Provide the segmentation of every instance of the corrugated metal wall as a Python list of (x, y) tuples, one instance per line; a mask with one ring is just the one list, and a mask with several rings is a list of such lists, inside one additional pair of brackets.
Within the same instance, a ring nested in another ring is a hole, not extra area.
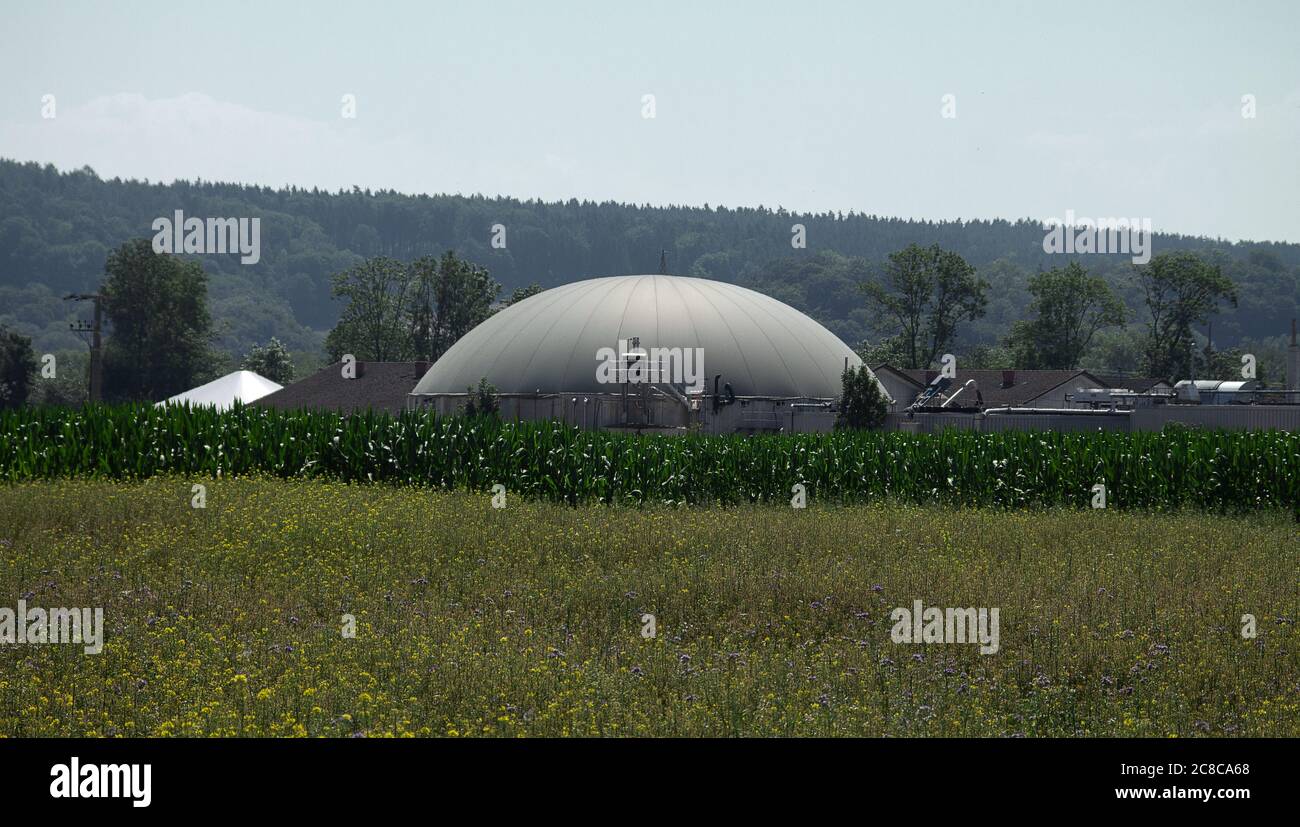
[(1069, 431), (1090, 431), (1103, 430), (1124, 431), (1129, 429), (1130, 423), (1128, 414), (1087, 414), (1081, 415), (1059, 414), (1000, 414), (986, 417), (982, 430), (987, 431), (1036, 430)]
[(1263, 430), (1300, 430), (1300, 406), (1223, 405), (1219, 406), (1176, 406), (1166, 405), (1133, 412), (1133, 430), (1160, 431), (1167, 423), (1176, 422), (1196, 427)]
[(1124, 412), (1097, 414), (1044, 413), (981, 414), (969, 413), (917, 413), (910, 421), (905, 413), (887, 414), (885, 428), (889, 430), (907, 430), (924, 433), (937, 433), (946, 428), (954, 428), (990, 432), (1016, 430), (1086, 431), (1097, 430), (1136, 431), (1160, 431), (1169, 423), (1181, 423), (1191, 427), (1258, 430), (1300, 430), (1300, 406), (1224, 405), (1220, 406), (1165, 405)]
[(889, 430), (902, 430), (923, 433), (936, 433), (946, 428), (955, 428), (969, 430), (981, 430), (981, 415), (972, 413), (927, 414), (923, 413), (916, 414), (911, 420), (905, 413), (891, 413), (886, 415), (884, 429)]

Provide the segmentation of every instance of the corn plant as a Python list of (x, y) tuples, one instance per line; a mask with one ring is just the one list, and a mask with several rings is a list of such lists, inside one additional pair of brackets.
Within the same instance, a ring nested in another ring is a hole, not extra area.
[(0, 411), (0, 480), (13, 481), (67, 477), (138, 479), (159, 475), (318, 477), (349, 482), (378, 482), (483, 491), (500, 482), (517, 495), (559, 502), (784, 503), (797, 482), (820, 500), (846, 503), (886, 499), (994, 507), (1088, 506), (1092, 485), (1105, 484), (1111, 508), (1153, 510), (1192, 508), (1220, 511), (1292, 509), (1300, 516), (1300, 434), (1274, 431), (1206, 431), (1181, 428), (1158, 433), (1078, 432), (975, 432), (951, 430), (935, 435), (872, 431), (762, 436), (716, 435), (660, 436), (587, 431), (553, 422), (502, 422), (492, 418), (439, 417), (419, 412), (346, 414), (318, 411), (284, 412), (243, 405), (221, 413), (209, 408), (88, 405), (80, 409), (36, 408)]

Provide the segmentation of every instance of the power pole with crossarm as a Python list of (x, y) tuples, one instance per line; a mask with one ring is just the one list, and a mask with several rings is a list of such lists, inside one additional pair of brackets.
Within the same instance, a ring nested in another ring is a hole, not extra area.
[(94, 302), (93, 325), (79, 320), (70, 324), (70, 328), (80, 335), (89, 334), (90, 359), (89, 398), (92, 402), (102, 402), (102, 344), (101, 340), (103, 293), (93, 294), (70, 294), (64, 297), (65, 300), (82, 301), (89, 300)]

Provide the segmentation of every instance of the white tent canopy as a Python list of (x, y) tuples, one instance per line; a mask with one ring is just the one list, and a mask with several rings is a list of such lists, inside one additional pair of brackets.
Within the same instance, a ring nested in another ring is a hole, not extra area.
[(205, 384), (173, 396), (156, 404), (160, 406), (169, 404), (197, 406), (214, 406), (221, 410), (229, 409), (237, 401), (247, 404), (271, 393), (280, 390), (282, 386), (265, 378), (255, 372), (240, 370), (231, 373)]

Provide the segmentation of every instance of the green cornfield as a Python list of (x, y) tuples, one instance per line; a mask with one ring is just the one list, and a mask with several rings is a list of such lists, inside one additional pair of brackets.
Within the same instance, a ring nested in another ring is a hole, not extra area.
[(343, 415), (331, 412), (283, 412), (248, 406), (228, 410), (89, 405), (81, 409), (39, 408), (0, 411), (0, 480), (12, 482), (79, 477), (134, 481), (162, 474), (215, 477), (254, 475), (385, 483), (483, 491), (500, 484), (511, 494), (563, 503), (731, 504), (789, 502), (795, 484), (803, 484), (810, 501), (848, 503), (886, 500), (990, 507), (1089, 507), (1097, 483), (1106, 486), (1107, 508), (1161, 511), (1188, 508), (1225, 512), (1286, 509), (1300, 517), (1300, 434), (1274, 431), (1205, 431), (1182, 428), (1156, 433), (969, 432), (952, 430), (935, 436), (876, 431), (762, 436), (638, 435), (587, 431), (556, 423), (437, 417), (423, 413)]

